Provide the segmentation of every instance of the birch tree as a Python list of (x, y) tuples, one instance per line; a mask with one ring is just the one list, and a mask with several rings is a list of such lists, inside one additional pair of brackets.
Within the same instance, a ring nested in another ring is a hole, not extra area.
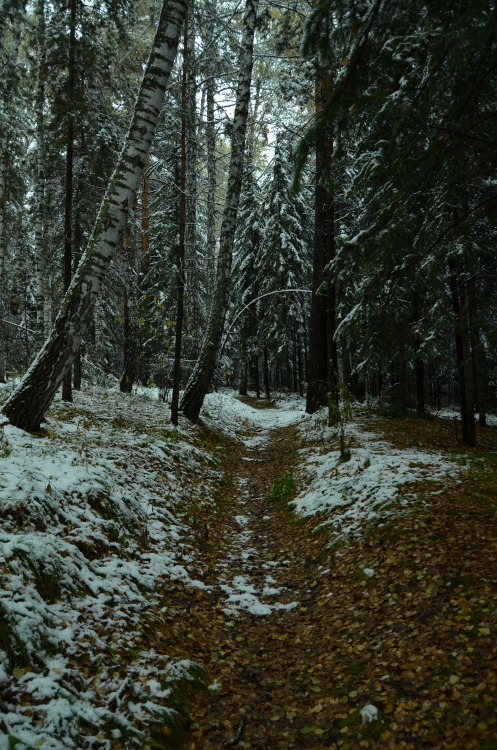
[(87, 330), (102, 281), (116, 250), (132, 198), (141, 178), (142, 171), (158, 121), (168, 80), (176, 55), (179, 37), (185, 18), (186, 0), (166, 0), (162, 9), (154, 42), (135, 106), (130, 127), (115, 170), (100, 208), (94, 228), (81, 262), (63, 301), (52, 332), (16, 390), (4, 405), (4, 412), (13, 424), (28, 431), (37, 429), (65, 375), (69, 370), (79, 349), (82, 337)]
[(239, 60), (239, 73), (232, 133), (232, 145), (227, 190), (220, 236), (220, 242), (216, 276), (216, 285), (209, 316), (206, 333), (196, 366), (187, 384), (181, 404), (182, 411), (191, 421), (197, 421), (203, 401), (213, 375), (223, 332), (228, 303), (234, 238), (243, 175), (245, 140), (248, 117), (253, 60), (253, 51), (258, 0), (247, 0), (244, 14), (242, 39)]

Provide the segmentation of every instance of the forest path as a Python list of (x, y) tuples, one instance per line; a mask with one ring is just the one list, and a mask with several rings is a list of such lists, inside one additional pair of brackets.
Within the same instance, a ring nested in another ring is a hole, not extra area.
[[(290, 426), (270, 430), (258, 429), (243, 436), (245, 447), (230, 458), (226, 479), (224, 511), (214, 532), (222, 552), (203, 581), (211, 588), (217, 625), (209, 635), (214, 641), (207, 668), (212, 681), (210, 688), (199, 700), (192, 716), (193, 728), (186, 743), (186, 748), (218, 748), (226, 746), (245, 748), (316, 748), (332, 741), (330, 734), (315, 718), (325, 708), (319, 701), (321, 692), (329, 692), (333, 679), (325, 667), (332, 633), (322, 621), (322, 605), (329, 595), (329, 587), (318, 555), (310, 544), (304, 527), (293, 519), (281, 501), (291, 489), (291, 471), (298, 445), (294, 428)], [(277, 479), (276, 491), (269, 497)]]
[[(293, 487), (288, 479), (297, 467), (304, 438), (288, 423), (274, 429), (247, 429), (242, 445), (226, 442), (217, 495), (192, 522), (198, 538), (189, 573), (197, 579), (195, 587), (181, 580), (164, 595), (170, 632), (166, 644), (172, 656), (193, 659), (207, 668), (209, 689), (195, 697), (185, 724), (182, 748), (189, 750), (217, 750), (230, 747), (251, 750), (289, 750), (358, 749), (495, 750), (497, 746), (497, 670), (493, 634), (497, 625), (497, 513), (495, 477), (491, 470), (469, 467), (463, 481), (444, 480), (442, 492), (429, 478), (403, 490), (413, 504), (409, 511), (402, 505), (353, 541), (330, 548), (331, 536), (319, 527), (320, 516), (299, 520), (287, 505)], [(447, 438), (446, 426), (408, 420), (404, 423), (374, 423), (400, 449)], [(306, 452), (328, 453), (333, 444), (306, 442)]]

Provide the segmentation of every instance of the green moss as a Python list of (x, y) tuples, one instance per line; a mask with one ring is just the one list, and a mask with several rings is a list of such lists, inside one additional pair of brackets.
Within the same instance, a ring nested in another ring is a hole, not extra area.
[(287, 501), (294, 498), (296, 489), (292, 472), (285, 472), (285, 474), (281, 477), (276, 478), (272, 488), (268, 497), (268, 502), (272, 502)]

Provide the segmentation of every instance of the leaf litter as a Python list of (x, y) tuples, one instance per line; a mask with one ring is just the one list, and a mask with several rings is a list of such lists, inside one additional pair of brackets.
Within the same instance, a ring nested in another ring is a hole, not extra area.
[[(77, 397), (76, 405), (55, 404), (44, 436), (28, 436), (8, 426), (4, 427), (0, 504), (3, 581), (0, 596), (0, 746), (66, 748), (190, 747), (290, 748), (492, 748), (497, 741), (495, 706), (497, 664), (493, 647), (497, 612), (495, 519), (497, 494), (489, 449), (495, 450), (495, 433), (488, 427), (483, 437), (487, 451), (462, 452), (441, 420), (394, 422), (363, 411), (348, 429), (351, 461), (340, 462), (338, 439), (321, 415), (303, 416), (301, 401), (282, 401), (277, 409), (251, 399), (244, 403), (228, 392), (208, 396), (201, 426), (172, 429), (164, 410), (145, 393), (130, 396), (95, 389)], [(194, 695), (202, 680), (201, 666), (207, 691)]]

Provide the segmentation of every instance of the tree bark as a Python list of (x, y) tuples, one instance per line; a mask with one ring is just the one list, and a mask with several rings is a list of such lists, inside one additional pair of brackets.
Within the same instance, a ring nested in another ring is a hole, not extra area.
[(189, 15), (192, 0), (190, 0), (185, 19), (184, 34), (182, 84), (182, 106), (181, 129), (179, 209), (179, 237), (177, 259), (176, 282), (177, 293), (176, 310), (175, 341), (172, 382), (171, 411), (171, 421), (173, 425), (178, 425), (179, 417), (179, 394), (181, 382), (181, 362), (185, 291), (186, 226), (186, 185), (187, 163), (187, 104), (188, 66), (190, 47), (188, 40), (189, 30)]
[(269, 362), (268, 349), (265, 345), (263, 353), (264, 358), (263, 363), (264, 382), (265, 396), (268, 401), (271, 399), (270, 383)]
[[(66, 133), (66, 158), (65, 181), (64, 222), (63, 284), (64, 292), (68, 290), (71, 282), (72, 274), (72, 263), (73, 221), (72, 217), (73, 211), (73, 181), (75, 126), (75, 85), (76, 41), (76, 0), (70, 0), (69, 10), (70, 14), (69, 54), (68, 67), (67, 94), (65, 102), (67, 114)], [(69, 368), (62, 381), (62, 400), (72, 402), (72, 379), (71, 368)]]
[(88, 327), (95, 302), (103, 279), (115, 252), (132, 197), (139, 183), (142, 171), (158, 121), (166, 87), (176, 54), (178, 42), (184, 19), (186, 0), (166, 0), (163, 6), (151, 53), (140, 89), (127, 138), (97, 217), (96, 223), (87, 247), (70, 287), (63, 300), (53, 331), (17, 389), (4, 405), (4, 412), (13, 424), (28, 431), (38, 429), (41, 421), (52, 401), (56, 391), (70, 367), (79, 349), (81, 339)]
[(478, 316), (478, 302), (476, 284), (474, 276), (471, 276), (466, 285), (468, 304), (468, 311), (471, 349), (475, 390), (475, 397), (476, 409), (478, 413), (480, 426), (486, 426), (486, 404), (485, 381), (485, 352), (483, 342), (481, 338), (479, 321)]
[(38, 61), (36, 101), (36, 157), (37, 167), (36, 182), (35, 225), (34, 229), (35, 241), (35, 270), (36, 346), (40, 348), (46, 335), (45, 322), (45, 294), (46, 290), (45, 273), (45, 246), (44, 231), (45, 209), (45, 128), (44, 115), (46, 54), (45, 49), (45, 0), (39, 0), (36, 7), (37, 17), (37, 39)]
[[(335, 325), (335, 283), (328, 282), (326, 290), (321, 289), (325, 279), (325, 268), (335, 255), (334, 226), (334, 196), (322, 183), (331, 167), (333, 143), (331, 133), (324, 133), (322, 142), (318, 144), (316, 151), (315, 218), (315, 229), (311, 309), (309, 336), (308, 382), (306, 411), (311, 414), (328, 403), (329, 398), (337, 402), (337, 348), (334, 341)], [(326, 98), (326, 93), (331, 77), (320, 74), (316, 86), (316, 116), (322, 111)]]
[(186, 73), (184, 105), (183, 113), (185, 118), (185, 150), (186, 154), (185, 167), (185, 260), (184, 264), (185, 282), (185, 327), (189, 335), (187, 340), (188, 344), (187, 356), (193, 359), (198, 355), (199, 345), (198, 333), (201, 329), (202, 312), (201, 307), (201, 297), (199, 293), (199, 267), (197, 233), (197, 163), (198, 159), (197, 150), (197, 92), (195, 46), (195, 23), (194, 0), (190, 0), (189, 5), (187, 26), (185, 42), (185, 65)]
[(6, 248), (5, 229), (5, 219), (7, 192), (6, 165), (7, 139), (6, 134), (2, 132), (0, 123), (0, 382), (5, 383), (5, 324), (3, 320), (5, 313), (4, 307), (5, 263)]
[[(125, 234), (124, 246), (125, 254), (124, 262), (126, 270), (125, 295), (123, 303), (123, 373), (119, 382), (120, 392), (131, 393), (137, 376), (139, 351), (139, 330), (137, 310), (137, 297), (139, 293), (137, 288), (135, 275), (136, 267), (136, 259), (135, 238), (128, 222)], [(142, 244), (141, 264), (143, 269), (143, 246)]]
[(253, 49), (258, 0), (247, 0), (244, 15), (244, 23), (239, 64), (239, 73), (232, 136), (232, 146), (226, 199), (221, 230), (216, 279), (216, 288), (210, 312), (207, 330), (196, 366), (187, 384), (181, 406), (184, 413), (191, 421), (197, 421), (203, 401), (213, 375), (223, 333), (229, 294), (233, 246), (239, 200), (243, 174), (245, 139), (250, 95), (250, 88), (253, 63)]
[(242, 362), (242, 367), (239, 388), (239, 395), (246, 397), (248, 394), (248, 361), (246, 355)]
[(449, 260), (451, 296), (453, 309), (455, 317), (454, 328), (457, 372), (459, 385), (459, 396), (463, 441), (469, 445), (476, 445), (476, 436), (474, 418), (474, 390), (473, 375), (467, 318), (467, 311), (465, 301), (461, 299), (461, 280), (454, 260)]

